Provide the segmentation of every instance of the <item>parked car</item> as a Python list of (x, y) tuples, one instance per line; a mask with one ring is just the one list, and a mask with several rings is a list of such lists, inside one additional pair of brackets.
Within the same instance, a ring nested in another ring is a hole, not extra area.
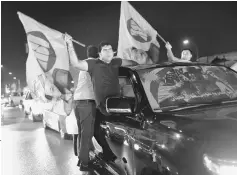
[(89, 153), (93, 156), (101, 163), (106, 170), (112, 174), (127, 175), (222, 175), (237, 175), (237, 79), (237, 73), (229, 68), (222, 66), (218, 66), (196, 63), (165, 63), (161, 65), (139, 66), (127, 68), (122, 67), (119, 71), (119, 80), (121, 88), (121, 96), (111, 97), (107, 98), (106, 103), (106, 109), (111, 115), (103, 118), (102, 121), (96, 121), (95, 126), (95, 133), (101, 133), (96, 139), (101, 141), (105, 138), (108, 146), (121, 161), (119, 163), (113, 164), (106, 162), (93, 152)]
[(28, 92), (27, 92), (23, 100), (23, 107), (25, 115), (34, 122), (38, 121), (42, 121), (43, 117), (43, 112), (42, 103), (40, 103), (38, 99), (34, 99), (33, 100), (32, 95), (30, 91)]
[(18, 93), (20, 92), (13, 92), (9, 97), (9, 102), (11, 106), (17, 106), (22, 105), (23, 101), (23, 93), (22, 92)]
[[(63, 101), (61, 100), (54, 104), (53, 102), (42, 104), (44, 105), (43, 110), (44, 108), (43, 117), (43, 125), (45, 129), (49, 129), (50, 128), (59, 132), (62, 139), (72, 139), (72, 135), (67, 133), (66, 120), (67, 116), (66, 114), (62, 115), (63, 113)], [(52, 106), (53, 104), (53, 108)]]
[(1, 105), (3, 106), (7, 106), (9, 103), (9, 97), (2, 95), (1, 96)]

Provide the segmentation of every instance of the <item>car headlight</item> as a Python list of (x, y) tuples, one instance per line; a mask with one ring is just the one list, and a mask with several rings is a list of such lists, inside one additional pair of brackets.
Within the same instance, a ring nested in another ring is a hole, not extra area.
[(237, 162), (233, 161), (229, 161), (216, 159), (212, 158), (205, 154), (204, 153), (203, 160), (204, 164), (208, 170), (214, 174), (215, 175), (236, 175), (237, 173)]

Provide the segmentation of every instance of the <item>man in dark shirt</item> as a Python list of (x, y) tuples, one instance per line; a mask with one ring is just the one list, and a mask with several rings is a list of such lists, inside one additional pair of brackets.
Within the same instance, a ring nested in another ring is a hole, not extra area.
[[(76, 68), (83, 71), (88, 71), (90, 74), (92, 79), (93, 89), (94, 89), (96, 105), (97, 107), (103, 115), (99, 115), (98, 114), (96, 118), (100, 116), (101, 118), (104, 115), (109, 115), (106, 110), (105, 105), (106, 98), (109, 96), (115, 96), (120, 94), (119, 82), (118, 73), (118, 69), (121, 65), (123, 66), (136, 65), (137, 63), (133, 61), (114, 57), (114, 52), (113, 52), (111, 44), (107, 42), (101, 42), (98, 48), (99, 52), (99, 59), (82, 60), (78, 60), (75, 52), (73, 46), (72, 41), (70, 36), (66, 34), (65, 39), (66, 43), (67, 41), (71, 64)], [(110, 149), (104, 137), (99, 137), (98, 142), (102, 146), (103, 150), (103, 159), (109, 161), (113, 161), (117, 158)]]
[(105, 103), (106, 97), (114, 95), (119, 95), (119, 89), (118, 68), (121, 66), (125, 66), (134, 65), (138, 64), (135, 61), (122, 59), (117, 57), (114, 57), (114, 52), (113, 52), (111, 44), (107, 42), (101, 42), (98, 48), (99, 52), (99, 59), (83, 60), (78, 60), (76, 54), (74, 50), (72, 41), (70, 36), (69, 35), (65, 35), (65, 41), (67, 42), (71, 65), (80, 70), (89, 72), (91, 76), (94, 90), (95, 94), (95, 99), (97, 107), (98, 107), (103, 114), (107, 115), (107, 113), (104, 107), (105, 107)]

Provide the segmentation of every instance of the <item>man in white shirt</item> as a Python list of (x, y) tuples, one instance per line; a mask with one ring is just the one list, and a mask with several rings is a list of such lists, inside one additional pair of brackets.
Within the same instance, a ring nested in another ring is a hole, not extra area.
[[(89, 166), (88, 168), (89, 158), (89, 152), (91, 148), (92, 150), (92, 138), (94, 134), (94, 124), (96, 112), (96, 107), (93, 87), (90, 74), (86, 71), (80, 71), (78, 79), (78, 83), (74, 93), (75, 108), (74, 110), (77, 121), (78, 129), (77, 147), (78, 159), (78, 167), (79, 165), (81, 171), (90, 171)], [(99, 55), (98, 56), (98, 51), (97, 47), (91, 45), (87, 47), (87, 55), (88, 59), (97, 59)]]

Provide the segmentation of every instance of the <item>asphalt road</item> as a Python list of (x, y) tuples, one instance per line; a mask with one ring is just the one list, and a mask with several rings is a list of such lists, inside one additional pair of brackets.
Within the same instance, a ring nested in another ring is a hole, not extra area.
[(79, 171), (78, 167), (76, 166), (77, 160), (73, 152), (72, 140), (62, 140), (58, 132), (51, 130), (45, 130), (41, 122), (33, 122), (24, 116), (23, 112), (18, 108), (12, 108), (8, 107), (4, 109), (4, 118), (2, 119), (1, 130), (1, 157), (2, 175), (82, 175), (83, 173)]

